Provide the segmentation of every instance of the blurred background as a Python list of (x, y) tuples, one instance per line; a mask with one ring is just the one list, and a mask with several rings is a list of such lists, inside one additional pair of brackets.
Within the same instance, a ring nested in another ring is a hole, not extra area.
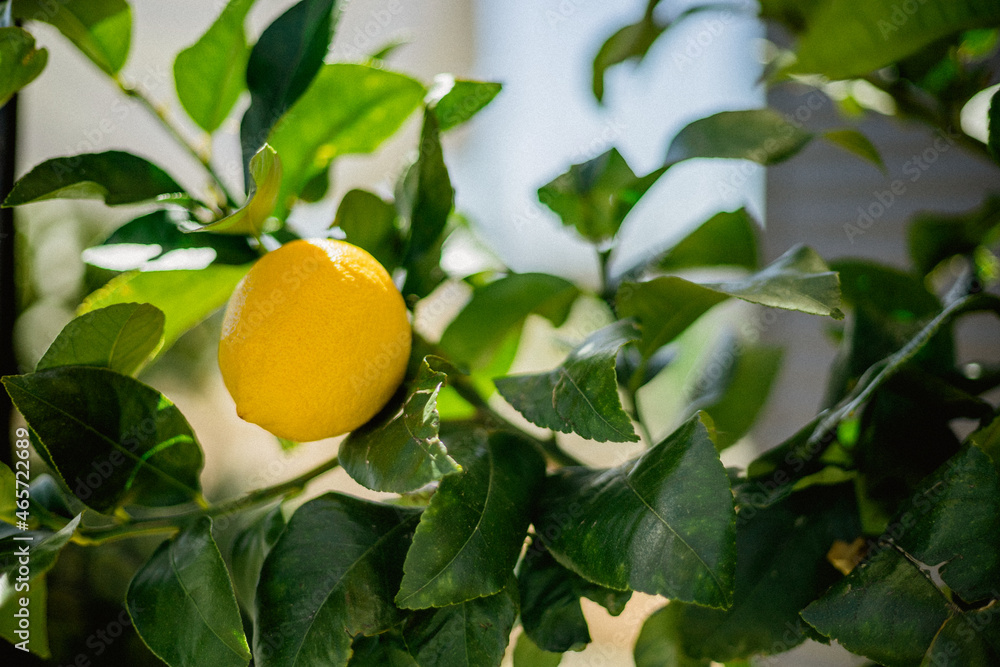
[[(592, 59), (608, 36), (643, 13), (645, 0), (476, 0), (347, 0), (328, 61), (357, 61), (396, 40), (406, 42), (387, 59), (390, 67), (429, 82), (439, 73), (503, 82), (504, 92), (469, 124), (445, 137), (445, 156), (457, 193), (456, 209), (468, 218), (480, 241), (515, 271), (547, 271), (596, 287), (599, 269), (593, 250), (537, 201), (536, 189), (575, 164), (617, 147), (636, 172), (646, 173), (661, 164), (671, 137), (689, 121), (723, 110), (761, 107), (768, 101), (814, 131), (844, 124), (833, 100), (811, 89), (784, 88), (767, 101), (760, 82), (764, 33), (752, 13), (729, 9), (699, 13), (658, 40), (643, 63), (608, 70), (604, 106), (591, 93)], [(763, 261), (770, 261), (798, 242), (810, 245), (827, 259), (858, 255), (901, 266), (905, 265), (904, 223), (916, 210), (961, 211), (977, 206), (991, 172), (955, 147), (939, 154), (928, 177), (902, 195), (860, 236), (844, 230), (900, 174), (906, 161), (933, 145), (934, 137), (921, 127), (901, 128), (877, 114), (868, 114), (859, 126), (883, 153), (887, 173), (823, 142), (813, 142), (798, 158), (768, 171), (747, 162), (692, 160), (670, 170), (628, 217), (611, 267), (622, 272), (719, 211), (745, 206), (764, 224)], [(50, 157), (123, 148), (153, 159), (185, 186), (199, 188), (202, 173), (141, 106), (123, 97), (110, 81), (48, 25), (37, 24), (32, 32), (50, 52), (48, 68), (20, 97), (18, 175)], [(269, 433), (239, 420), (220, 379), (215, 355), (220, 316), (216, 315), (185, 336), (141, 378), (173, 399), (197, 432), (206, 454), (204, 485), (211, 500), (292, 477), (330, 456), (337, 441), (309, 443), (286, 453)], [(80, 253), (143, 211), (110, 209), (98, 203), (54, 201), (17, 209), (20, 316), (16, 323), (16, 349), (21, 368), (31, 369), (87, 293), (109, 277), (106, 270), (84, 263)], [(767, 408), (748, 438), (724, 454), (727, 465), (739, 465), (800, 429), (819, 409), (835, 347), (822, 320), (795, 313), (764, 314), (740, 302), (712, 312), (691, 331), (705, 355), (731, 324), (752, 321), (765, 342), (785, 346), (784, 362)], [(145, 90), (197, 144), (202, 135), (181, 111), (172, 82), (174, 54), (195, 41), (217, 16), (222, 2), (133, 0), (133, 45), (123, 78)], [(119, 616), (130, 569), (149, 545), (137, 544), (110, 558), (70, 548), (62, 558), (89, 571), (90, 580), (68, 578), (62, 566), (50, 578), (51, 613), (75, 617), (71, 636), (51, 638), (57, 655), (86, 649), (94, 664), (106, 664), (88, 640)], [(331, 173), (331, 197), (296, 209), (291, 221), (302, 233), (325, 234), (344, 191), (361, 186), (388, 195), (418, 137), (417, 118), (375, 156), (340, 158)], [(664, 601), (636, 594), (623, 616), (612, 620), (602, 608), (583, 599), (595, 641), (583, 653), (566, 655), (564, 665), (628, 665), (640, 621)], [(533, 319), (514, 371), (553, 366), (603, 315), (581, 303), (561, 331)], [(687, 365), (650, 384), (640, 396), (654, 435), (669, 433), (683, 406), (676, 388), (694, 382)], [(238, 126), (246, 99), (215, 138), (213, 161), (234, 192), (241, 190)], [(418, 325), (434, 333), (463, 305), (468, 292), (454, 282), (439, 289), (433, 311), (419, 314)], [(766, 664), (858, 664), (836, 648), (808, 645)], [(611, 466), (636, 452), (633, 446), (570, 442), (588, 463)], [(365, 497), (377, 497), (337, 470), (310, 486), (309, 496), (334, 488)], [(250, 16), (252, 38), (294, 1), (258, 0)], [(996, 344), (973, 326), (959, 333), (960, 356), (972, 357)], [(477, 260), (475, 253), (457, 246), (446, 259), (458, 269)], [(657, 8), (670, 18), (692, 3), (666, 1)], [(110, 602), (101, 609), (79, 607), (94, 593)]]

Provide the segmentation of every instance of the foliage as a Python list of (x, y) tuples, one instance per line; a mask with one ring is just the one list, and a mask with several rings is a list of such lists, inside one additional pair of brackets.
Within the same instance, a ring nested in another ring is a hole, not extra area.
[[(505, 270), (450, 277), (440, 263), (444, 242), (461, 226), (441, 135), (470, 120), (501, 92), (501, 84), (441, 77), (431, 86), (376, 63), (323, 63), (341, 10), (334, 0), (300, 0), (248, 44), (244, 23), (253, 0), (231, 0), (201, 38), (178, 54), (173, 72), (182, 108), (209, 137), (228, 119), (242, 94), (251, 100), (240, 124), (246, 197), (234, 197), (205, 158), (206, 187), (189, 193), (150, 157), (120, 151), (53, 158), (27, 171), (3, 202), (8, 207), (54, 198), (95, 198), (110, 206), (153, 205), (89, 252), (98, 254), (126, 243), (205, 252), (201, 269), (163, 271), (143, 260), (91, 293), (33, 371), (2, 380), (29, 428), (18, 431), (17, 455), (32, 449), (53, 477), (32, 486), (32, 502), (0, 506), (0, 591), (13, 575), (20, 520), (36, 540), (30, 576), (34, 614), (44, 615), (44, 578), (68, 543), (101, 549), (107, 542), (152, 534), (167, 538), (133, 573), (125, 602), (135, 630), (154, 655), (170, 666), (499, 665), (516, 625), (524, 629), (512, 652), (515, 666), (558, 665), (561, 652), (584, 649), (592, 639), (579, 601), (585, 596), (617, 615), (637, 590), (672, 600), (647, 619), (635, 647), (636, 665), (703, 665), (783, 652), (809, 639), (838, 643), (884, 665), (1000, 663), (1000, 636), (991, 620), (1000, 604), (1000, 412), (985, 394), (1000, 384), (997, 360), (983, 360), (972, 375), (957, 369), (952, 329), (970, 313), (1000, 314), (1000, 298), (986, 290), (997, 277), (997, 195), (966, 215), (920, 215), (910, 229), (911, 271), (850, 259), (831, 265), (802, 245), (761, 267), (756, 224), (744, 209), (719, 212), (690, 233), (615, 276), (606, 267), (633, 208), (669, 169), (690, 159), (741, 159), (769, 165), (788, 160), (816, 138), (832, 142), (884, 168), (876, 146), (850, 127), (817, 133), (769, 109), (724, 111), (689, 123), (673, 140), (657, 170), (637, 175), (617, 149), (573, 166), (538, 190), (539, 200), (593, 247), (603, 269), (598, 290), (553, 275)], [(344, 195), (330, 228), (373, 254), (394, 276), (413, 310), (444, 283), (466, 283), (472, 297), (436, 341), (416, 333), (405, 384), (379, 415), (341, 441), (339, 455), (298, 477), (211, 505), (201, 495), (202, 448), (187, 420), (166, 396), (135, 377), (190, 329), (219, 308), (264, 249), (298, 238), (286, 217), (296, 206), (325, 197), (329, 169), (341, 156), (374, 152), (410, 122), (420, 123), (419, 144), (389, 199), (359, 188)], [(995, 2), (761, 1), (761, 20), (781, 25), (796, 42), (768, 64), (768, 85), (827, 85), (824, 77), (866, 82), (894, 100), (899, 117), (945, 129), (994, 74), (988, 60), (1000, 18)], [(729, 298), (846, 322), (824, 412), (743, 469), (725, 469), (718, 455), (752, 428), (780, 363), (781, 351), (727, 337), (686, 402), (688, 412), (672, 432), (652, 441), (636, 397), (675, 357), (702, 316)], [(53, 24), (126, 94), (153, 108), (144, 93), (118, 79), (131, 43), (131, 11), (125, 0), (13, 1), (6, 17)], [(509, 370), (527, 320), (541, 315), (558, 328), (582, 301), (601, 303), (612, 321), (582, 333), (556, 367), (513, 375)], [(601, 101), (608, 69), (645, 58), (675, 24), (720, 7), (698, 6), (668, 20), (658, 0), (650, 0), (642, 18), (612, 35), (593, 61), (593, 91)], [(1, 27), (0, 102), (37, 77), (48, 55), (22, 27)], [(339, 465), (367, 489), (401, 495), (380, 503), (331, 492), (294, 507), (288, 502), (311, 480)], [(608, 444), (643, 441), (644, 451), (606, 470), (584, 466), (558, 432)], [(988, 145), (962, 134), (961, 144), (987, 158), (1000, 146), (1000, 102), (990, 107)], [(942, 266), (958, 263), (965, 273), (938, 294)], [(4, 504), (23, 483), (2, 467)], [(963, 438), (951, 422), (976, 419), (976, 431)], [(503, 399), (538, 430), (496, 408)], [(727, 279), (707, 281), (704, 270), (722, 267)], [(223, 543), (221, 522), (239, 526)]]

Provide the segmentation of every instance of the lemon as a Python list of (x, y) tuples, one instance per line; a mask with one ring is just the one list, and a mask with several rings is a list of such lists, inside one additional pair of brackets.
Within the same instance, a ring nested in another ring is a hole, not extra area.
[(371, 419), (388, 401), (404, 378), (411, 345), (411, 332), (404, 300), (385, 269), (368, 252), (343, 241), (325, 239), (291, 241), (261, 258), (238, 284), (226, 308), (219, 349), (219, 364), (224, 382), (235, 402), (238, 416), (283, 438), (300, 442), (311, 441), (347, 433)]

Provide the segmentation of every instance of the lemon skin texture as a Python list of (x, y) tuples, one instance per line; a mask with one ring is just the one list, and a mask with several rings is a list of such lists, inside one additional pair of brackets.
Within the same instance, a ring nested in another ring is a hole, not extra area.
[(344, 434), (366, 423), (387, 403), (404, 378), (411, 345), (411, 330), (404, 301), (387, 272), (368, 252), (343, 241), (323, 239), (292, 241), (260, 258), (236, 287), (225, 312), (219, 349), (219, 366), (240, 417), (286, 439), (303, 443)]

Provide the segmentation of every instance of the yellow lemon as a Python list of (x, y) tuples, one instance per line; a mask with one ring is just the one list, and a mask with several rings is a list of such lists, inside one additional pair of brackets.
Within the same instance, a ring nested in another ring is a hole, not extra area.
[(404, 378), (411, 345), (411, 332), (404, 300), (385, 269), (367, 252), (346, 242), (331, 240), (295, 240), (265, 255), (254, 265), (234, 290), (225, 314), (219, 350), (219, 363), (224, 382), (235, 402), (239, 416), (285, 439), (302, 442), (340, 435), (365, 423), (385, 405)]

